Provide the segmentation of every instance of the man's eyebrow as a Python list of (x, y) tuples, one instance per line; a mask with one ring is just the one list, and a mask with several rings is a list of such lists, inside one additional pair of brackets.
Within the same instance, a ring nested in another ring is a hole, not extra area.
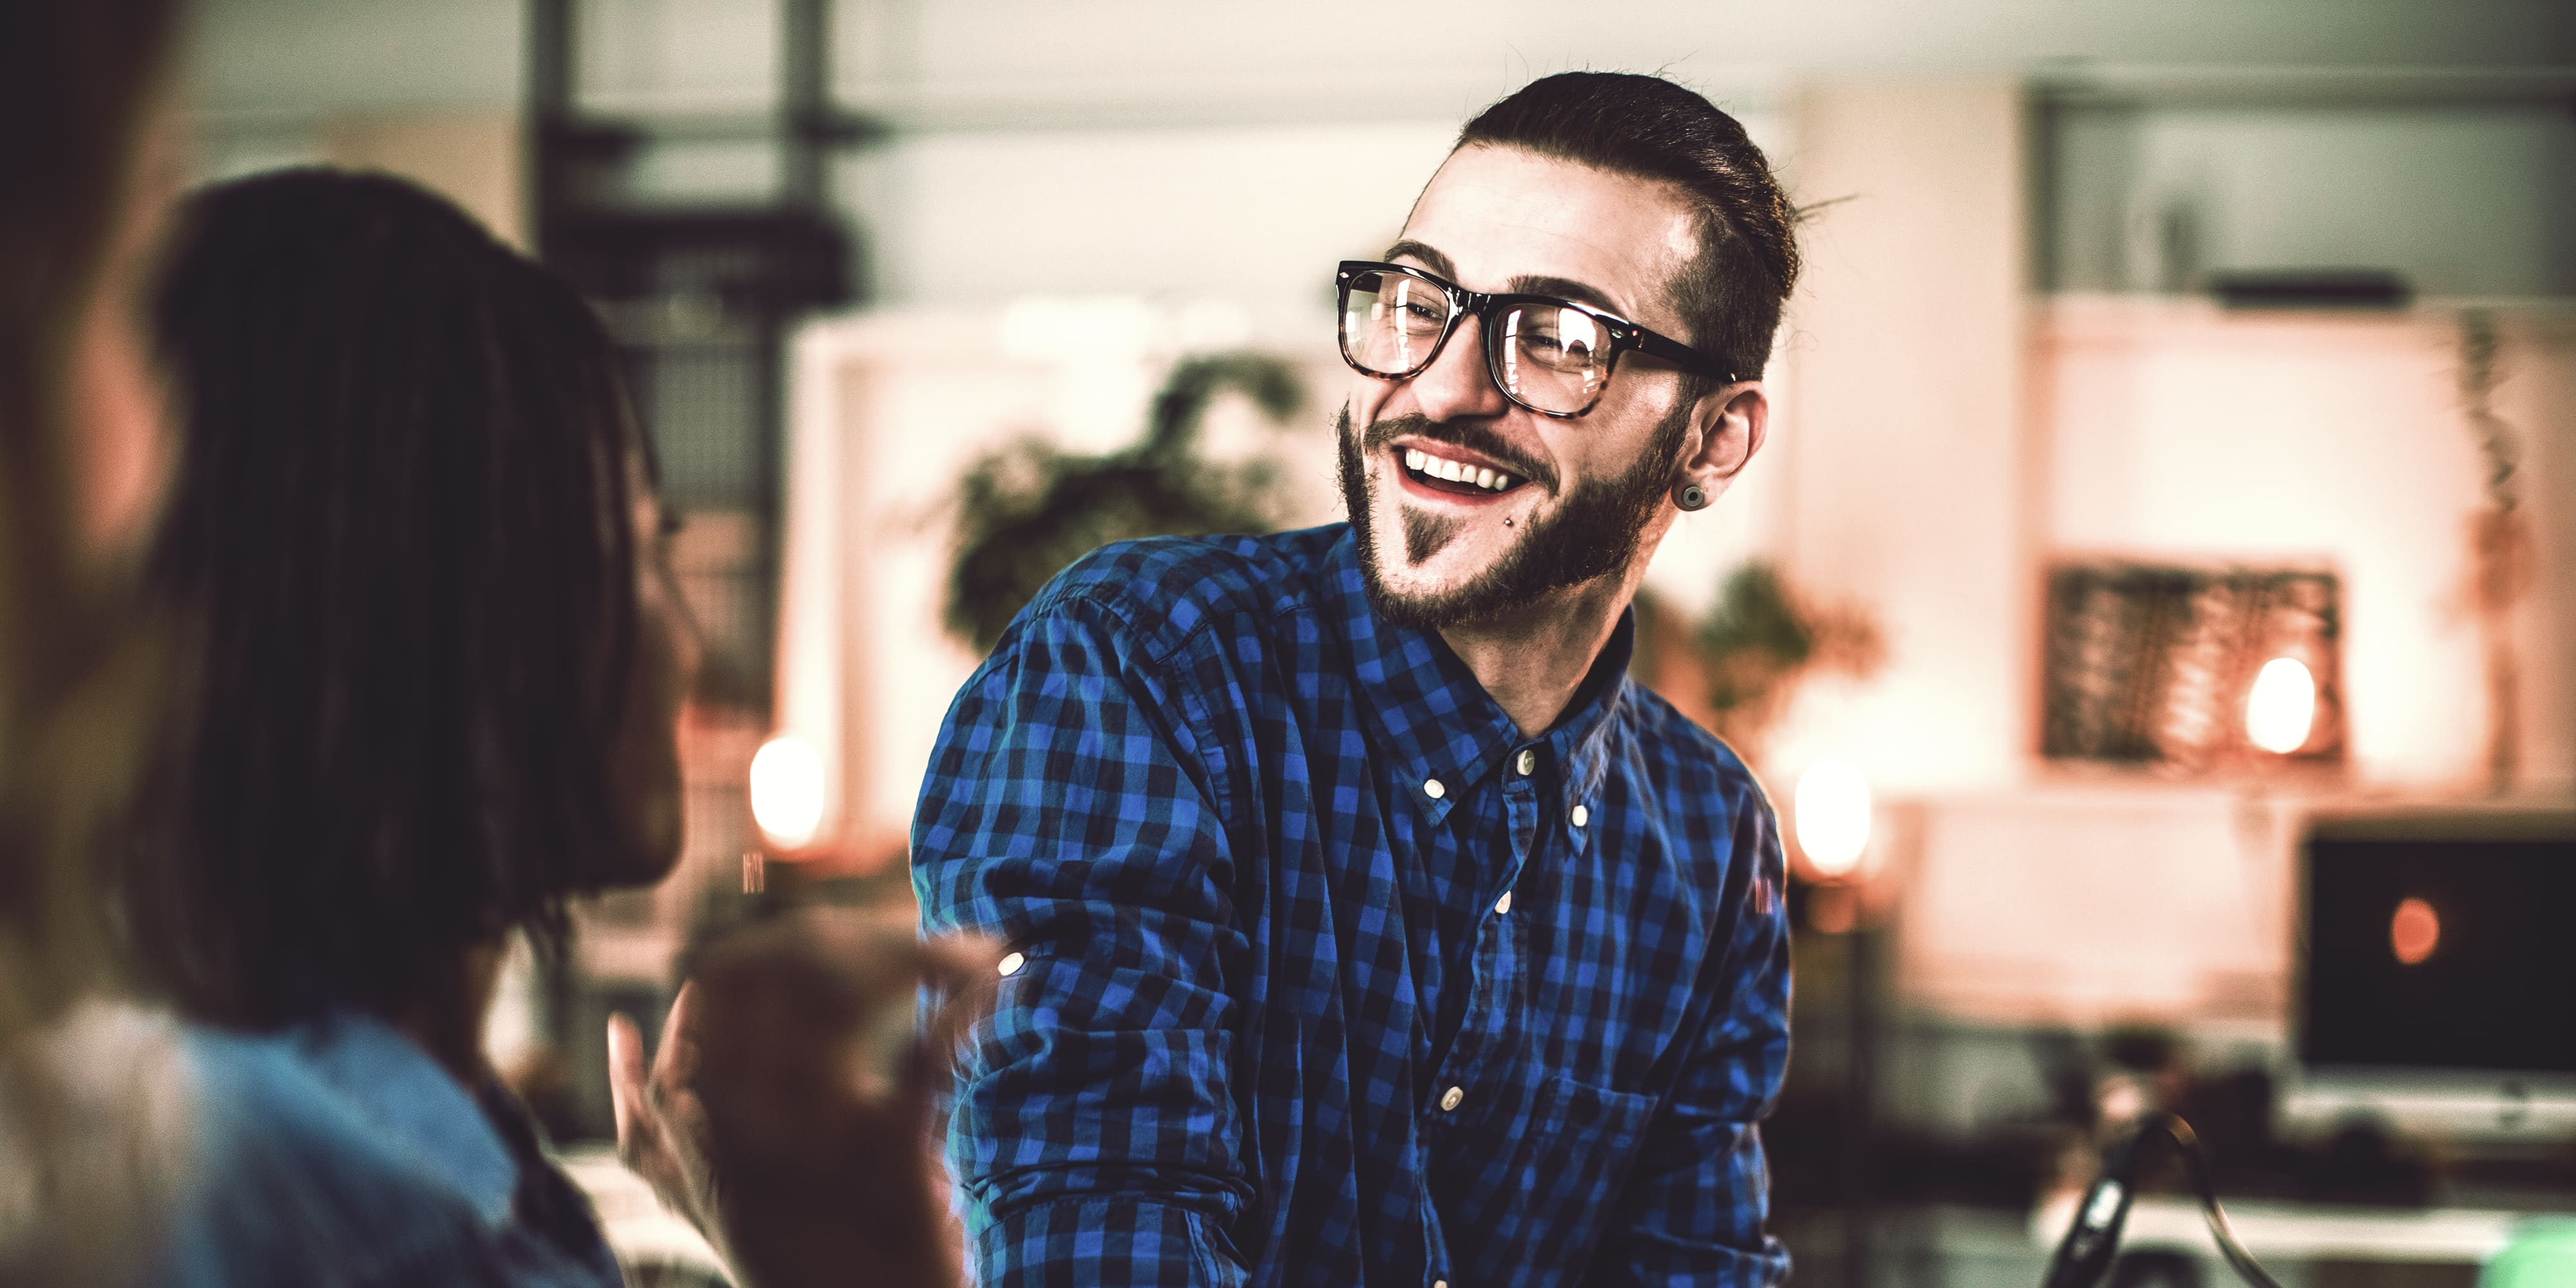
[[(1511, 293), (1551, 296), (1596, 307), (1633, 321), (1631, 314), (1605, 291), (1578, 280), (1548, 275), (1520, 275), (1510, 279), (1508, 286)], [(1388, 262), (1407, 257), (1418, 261), (1435, 273), (1454, 280), (1457, 274), (1453, 261), (1437, 248), (1416, 240), (1401, 239), (1388, 248), (1383, 258)]]
[(1437, 274), (1454, 280), (1456, 273), (1454, 263), (1441, 251), (1424, 243), (1409, 239), (1401, 239), (1388, 248), (1384, 255), (1384, 261), (1390, 262), (1406, 256), (1417, 260)]
[(1596, 307), (1633, 321), (1632, 315), (1604, 291), (1574, 279), (1542, 275), (1521, 275), (1510, 279), (1511, 292), (1556, 297)]

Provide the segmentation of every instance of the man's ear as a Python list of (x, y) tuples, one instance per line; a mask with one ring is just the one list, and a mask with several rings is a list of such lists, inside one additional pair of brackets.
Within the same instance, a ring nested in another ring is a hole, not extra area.
[(1710, 499), (1720, 494), (1762, 446), (1767, 432), (1768, 399), (1761, 381), (1738, 381), (1704, 397), (1694, 414), (1701, 420), (1695, 450), (1682, 461), (1675, 482), (1676, 489), (1696, 483)]

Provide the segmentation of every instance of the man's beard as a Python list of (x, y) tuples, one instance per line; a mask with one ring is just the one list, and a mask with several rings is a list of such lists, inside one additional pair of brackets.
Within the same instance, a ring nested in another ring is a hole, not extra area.
[[(1626, 570), (1638, 555), (1645, 531), (1671, 484), (1692, 408), (1685, 402), (1658, 425), (1643, 456), (1626, 472), (1611, 479), (1587, 481), (1562, 494), (1553, 511), (1532, 518), (1494, 563), (1456, 587), (1434, 593), (1402, 594), (1389, 589), (1379, 571), (1383, 542), (1371, 501), (1365, 465), (1402, 434), (1451, 443), (1490, 454), (1529, 480), (1523, 485), (1558, 490), (1555, 472), (1514, 452), (1483, 426), (1447, 424), (1412, 415), (1378, 421), (1354, 434), (1347, 404), (1337, 418), (1339, 474), (1370, 601), (1379, 616), (1403, 626), (1426, 631), (1501, 619), (1532, 607), (1548, 594)], [(1455, 540), (1469, 520), (1419, 511), (1398, 503), (1406, 563), (1418, 564)]]

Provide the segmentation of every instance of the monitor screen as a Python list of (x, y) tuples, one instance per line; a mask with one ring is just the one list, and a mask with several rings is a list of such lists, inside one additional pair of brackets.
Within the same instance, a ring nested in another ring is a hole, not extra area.
[(2458, 815), (2320, 823), (2309, 837), (2304, 863), (2303, 931), (2297, 1027), (2300, 1062), (2313, 1071), (2347, 1068), (2576, 1073), (2576, 816)]

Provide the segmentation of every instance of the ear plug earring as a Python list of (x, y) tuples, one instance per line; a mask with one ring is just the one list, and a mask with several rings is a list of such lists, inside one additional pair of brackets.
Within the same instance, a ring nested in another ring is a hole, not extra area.
[(1705, 508), (1709, 503), (1708, 493), (1698, 484), (1685, 484), (1676, 492), (1675, 501), (1678, 507), (1685, 511), (1697, 511)]

